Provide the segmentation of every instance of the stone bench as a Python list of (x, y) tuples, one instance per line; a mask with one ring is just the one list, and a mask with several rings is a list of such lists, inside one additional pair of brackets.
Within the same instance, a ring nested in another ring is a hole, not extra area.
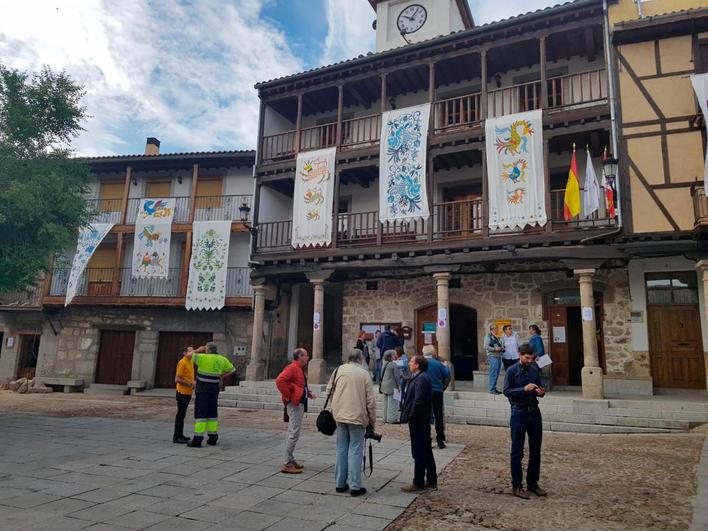
[(127, 386), (129, 394), (135, 394), (137, 391), (147, 389), (147, 382), (142, 380), (132, 380), (127, 382)]
[(66, 393), (74, 391), (80, 391), (84, 386), (84, 379), (78, 378), (52, 377), (40, 377), (36, 379), (44, 385), (52, 387), (57, 386), (63, 387), (63, 391)]

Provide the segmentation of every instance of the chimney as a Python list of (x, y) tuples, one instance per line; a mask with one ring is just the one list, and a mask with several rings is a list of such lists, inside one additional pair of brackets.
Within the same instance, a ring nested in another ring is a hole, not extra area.
[(153, 137), (147, 137), (145, 149), (145, 155), (152, 156), (159, 155), (160, 142), (157, 138)]

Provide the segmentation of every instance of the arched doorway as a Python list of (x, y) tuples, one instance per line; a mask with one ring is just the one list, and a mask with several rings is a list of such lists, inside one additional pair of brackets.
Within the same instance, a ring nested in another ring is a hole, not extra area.
[[(450, 309), (451, 360), (455, 369), (455, 379), (460, 380), (472, 380), (474, 371), (478, 369), (477, 313), (475, 309), (460, 304), (451, 304)], [(416, 312), (416, 352), (421, 354), (423, 346), (431, 344), (437, 347), (436, 327), (437, 319), (437, 303), (420, 308)]]

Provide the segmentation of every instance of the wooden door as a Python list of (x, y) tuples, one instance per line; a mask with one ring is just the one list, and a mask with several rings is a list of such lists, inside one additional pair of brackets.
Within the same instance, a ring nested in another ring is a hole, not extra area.
[(563, 306), (548, 306), (548, 311), (551, 330), (549, 331), (550, 341), (550, 356), (553, 361), (552, 368), (553, 383), (559, 385), (569, 385), (570, 381), (568, 338), (567, 307)]
[(204, 345), (213, 339), (212, 333), (174, 332), (160, 332), (154, 386), (160, 388), (170, 388), (175, 386), (174, 382), (177, 364), (184, 348), (191, 345), (196, 348)]
[(39, 351), (39, 347), (41, 334), (21, 334), (19, 338), (19, 364), (17, 378), (23, 378), (34, 379), (35, 375)]
[(162, 198), (167, 198), (171, 197), (171, 181), (156, 181), (154, 182), (147, 182), (145, 192), (145, 198), (155, 199)]
[(650, 359), (653, 380), (655, 387), (704, 389), (706, 384), (699, 312), (698, 305), (648, 305), (648, 320)]
[[(436, 328), (437, 324), (437, 303), (417, 310), (416, 315), (416, 354), (422, 354), (422, 350), (425, 345), (431, 344), (437, 348)], [(451, 321), (448, 317), (448, 323)]]
[(102, 212), (121, 212), (123, 194), (125, 186), (123, 182), (104, 182), (100, 184), (99, 193), (99, 199), (98, 210)]
[(101, 330), (100, 344), (95, 381), (98, 384), (125, 385), (131, 380), (132, 374), (132, 364), (135, 341), (135, 331)]
[(87, 293), (88, 296), (110, 296), (112, 288), (112, 281), (114, 273), (114, 269), (117, 259), (117, 252), (116, 247), (111, 244), (96, 249), (88, 264), (86, 273), (88, 282)]

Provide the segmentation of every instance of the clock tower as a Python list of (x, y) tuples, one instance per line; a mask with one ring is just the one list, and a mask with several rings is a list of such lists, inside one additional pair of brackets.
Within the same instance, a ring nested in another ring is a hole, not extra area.
[(382, 51), (448, 34), (456, 31), (473, 28), (474, 23), (470, 8), (467, 0), (367, 0), (376, 11), (376, 51)]

